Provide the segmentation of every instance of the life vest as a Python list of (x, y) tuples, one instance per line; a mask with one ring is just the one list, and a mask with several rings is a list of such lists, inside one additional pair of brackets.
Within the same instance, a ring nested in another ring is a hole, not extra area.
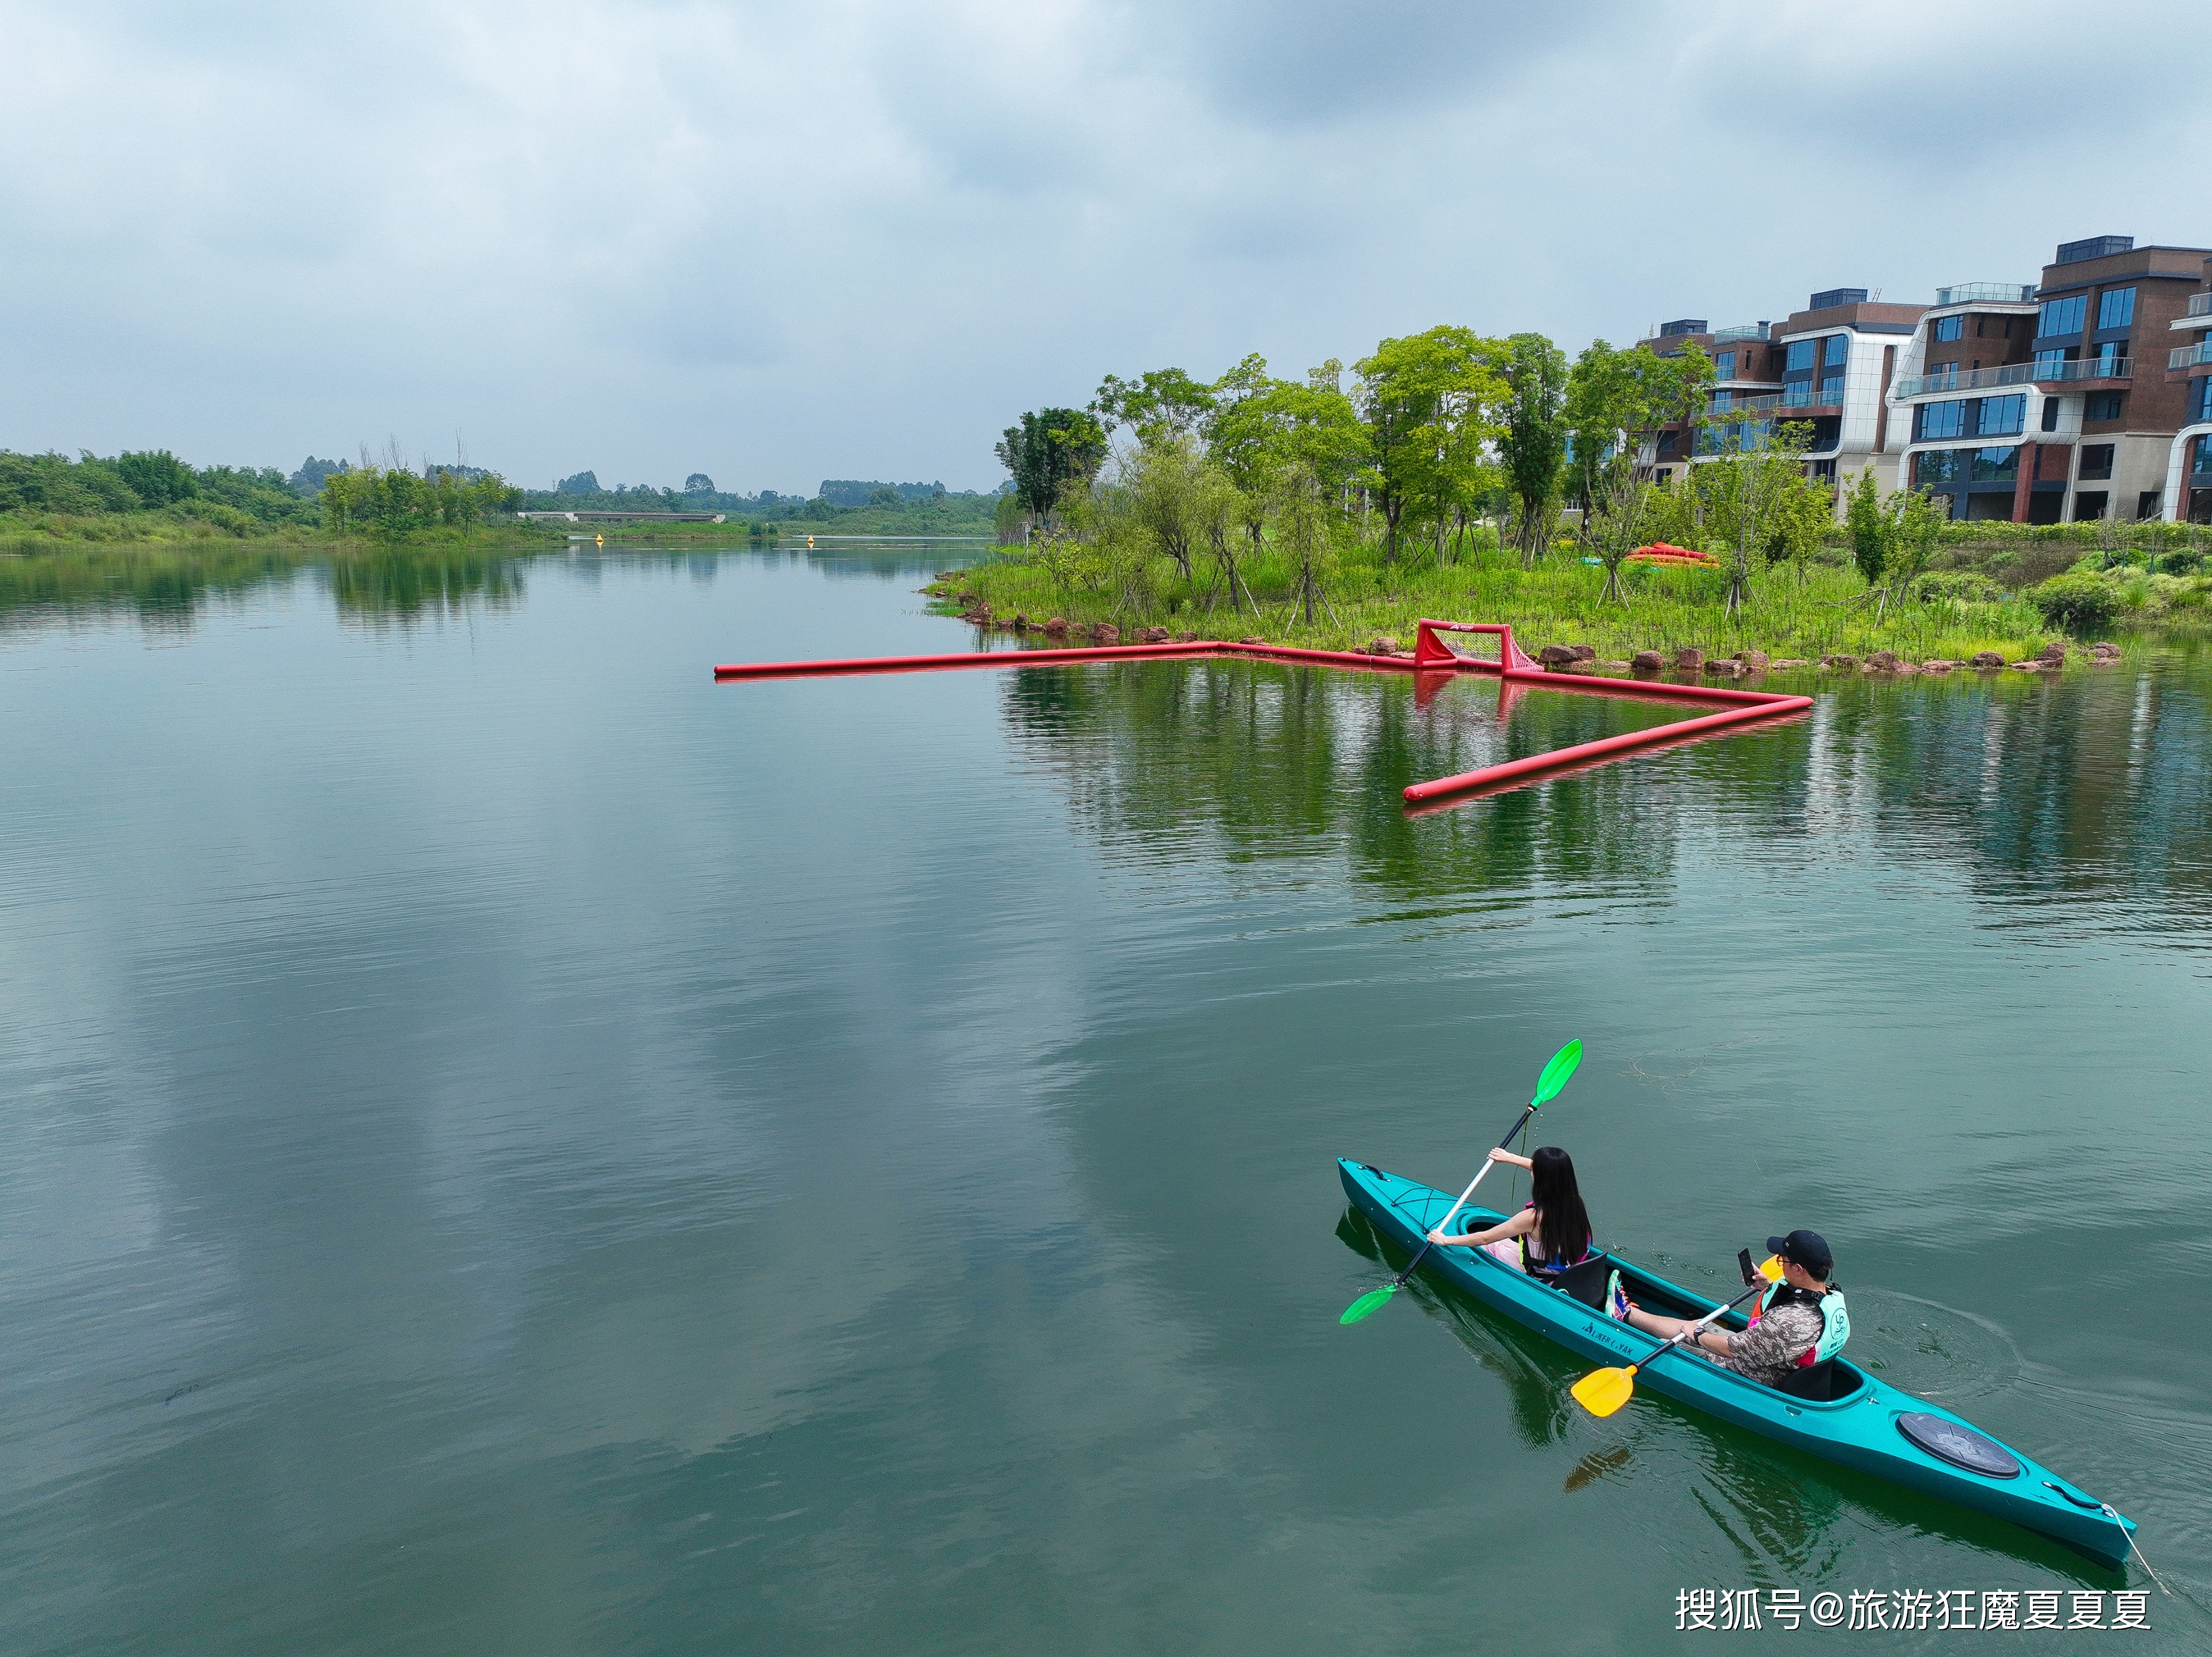
[(1795, 1361), (1796, 1367), (1808, 1368), (1838, 1356), (1848, 1339), (1850, 1328), (1847, 1308), (1841, 1291), (1832, 1289), (1821, 1295), (1815, 1295), (1784, 1282), (1774, 1284), (1759, 1302), (1761, 1316), (1785, 1294), (1797, 1303), (1814, 1305), (1822, 1316), (1822, 1330), (1815, 1343)]
[[(1582, 1251), (1574, 1260), (1558, 1262), (1541, 1259), (1532, 1255), (1529, 1247), (1530, 1233), (1523, 1233), (1519, 1238), (1522, 1268), (1524, 1273), (1532, 1277), (1557, 1275), (1591, 1258), (1590, 1244), (1593, 1240), (1586, 1235)], [(1534, 1211), (1534, 1201), (1524, 1204), (1524, 1210)]]

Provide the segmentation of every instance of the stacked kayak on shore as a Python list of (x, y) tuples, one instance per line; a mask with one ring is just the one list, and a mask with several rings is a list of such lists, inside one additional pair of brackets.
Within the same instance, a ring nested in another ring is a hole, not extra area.
[[(1456, 1245), (1431, 1248), (1425, 1261), (1456, 1286), (1588, 1359), (1638, 1364), (1638, 1381), (1691, 1406), (1841, 1465), (2017, 1523), (2115, 1568), (2126, 1563), (2134, 1526), (2112, 1508), (1950, 1412), (1876, 1380), (1838, 1357), (1822, 1366), (1815, 1385), (1785, 1392), (1769, 1387), (1680, 1349), (1653, 1358), (1657, 1341), (1606, 1315), (1600, 1295), (1582, 1298), (1532, 1278), (1480, 1249)], [(1348, 1196), (1385, 1238), (1413, 1253), (1454, 1206), (1452, 1195), (1348, 1159), (1340, 1159), (1340, 1177)], [(1718, 1305), (1615, 1257), (1606, 1257), (1593, 1282), (1618, 1269), (1624, 1290), (1646, 1310), (1700, 1318)], [(1454, 1227), (1475, 1231), (1501, 1223), (1504, 1215), (1468, 1206), (1461, 1210)], [(1726, 1314), (1721, 1326), (1744, 1327), (1741, 1314)]]

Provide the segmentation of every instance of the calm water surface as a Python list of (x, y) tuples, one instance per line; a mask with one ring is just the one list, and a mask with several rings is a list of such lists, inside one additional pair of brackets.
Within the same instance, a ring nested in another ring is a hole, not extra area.
[[(1863, 1363), (1972, 1417), (2127, 1510), (2171, 1584), (2136, 1651), (2212, 1647), (2207, 1071), (2212, 1054), (2212, 664), (2174, 654), (2052, 684), (1970, 680), (1836, 689), (1809, 719), (1408, 820), (1405, 782), (1671, 715), (1644, 705), (1533, 694), (1500, 725), (1496, 684), (1468, 681), (1419, 707), (1408, 682), (1221, 662), (714, 686), (713, 661), (962, 646), (915, 593), (939, 551), (212, 565), (120, 593), (15, 570), (0, 626), (0, 1648), (10, 1652), (1036, 1653), (1641, 1652), (1672, 1639), (1681, 1588), (2146, 1588), (2021, 1532), (1803, 1459), (1648, 1394), (1602, 1423), (1566, 1401), (1583, 1364), (1481, 1307), (1427, 1287), (1348, 1331), (1335, 1314), (1381, 1273), (1334, 1179), (1340, 1152), (1455, 1188), (1567, 1036), (1589, 1056), (1537, 1137), (1573, 1150), (1601, 1241), (1717, 1286), (1768, 1232), (1809, 1224), (1835, 1244)], [(1936, 1649), (1956, 1636), (1766, 1632), (1786, 1648)]]

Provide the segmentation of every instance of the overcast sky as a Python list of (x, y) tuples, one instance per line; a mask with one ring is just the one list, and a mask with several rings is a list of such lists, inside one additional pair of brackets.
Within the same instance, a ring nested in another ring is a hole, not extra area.
[(703, 470), (725, 489), (809, 491), (825, 476), (996, 487), (992, 440), (1021, 409), (1087, 401), (1102, 374), (1174, 364), (1206, 378), (1255, 349), (1285, 374), (1439, 322), (1623, 342), (1660, 318), (1779, 319), (1819, 288), (1860, 284), (1907, 300), (1961, 280), (2033, 281), (2057, 241), (2108, 232), (2191, 246), (2212, 242), (2201, 3), (1577, 4), (1347, 0), (1209, 6), (1178, 0), (610, 3), (603, 0), (385, 0), (375, 5), (2, 0), (0, 446), (25, 450), (169, 446), (193, 461), (283, 465), (398, 440), (410, 455), (466, 456), (531, 487), (588, 466), (606, 483), (673, 483)]

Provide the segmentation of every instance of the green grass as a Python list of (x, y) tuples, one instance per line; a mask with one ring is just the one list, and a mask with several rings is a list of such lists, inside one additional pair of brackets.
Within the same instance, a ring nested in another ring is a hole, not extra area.
[(1630, 567), (1626, 603), (1601, 601), (1603, 571), (1557, 549), (1530, 572), (1493, 550), (1439, 568), (1431, 561), (1393, 570), (1348, 558), (1323, 583), (1330, 604), (1309, 626), (1290, 601), (1291, 569), (1271, 551), (1244, 572), (1261, 609), (1232, 610), (1217, 587), (1209, 604), (1206, 577), (1188, 585), (1164, 561), (1136, 583), (1133, 601), (1118, 583), (1109, 590), (1058, 589), (1043, 568), (1008, 555), (964, 568), (930, 590), (951, 611), (960, 593), (978, 593), (999, 618), (1061, 616), (1074, 624), (1111, 621), (1126, 630), (1151, 624), (1230, 639), (1249, 635), (1324, 648), (1364, 646), (1378, 635), (1394, 635), (1410, 648), (1419, 617), (1508, 622), (1530, 654), (1546, 644), (1591, 645), (1601, 659), (1626, 659), (1639, 650), (1697, 647), (1715, 657), (1759, 649), (1777, 659), (1893, 651), (1908, 660), (1962, 659), (1991, 649), (2013, 660), (2033, 654), (2056, 634), (2026, 600), (2009, 592), (1987, 602), (1939, 600), (1893, 606), (1881, 623), (1856, 570), (1832, 562), (1765, 570), (1753, 577), (1749, 606), (1735, 619), (1723, 615), (1726, 578), (1716, 573)]

